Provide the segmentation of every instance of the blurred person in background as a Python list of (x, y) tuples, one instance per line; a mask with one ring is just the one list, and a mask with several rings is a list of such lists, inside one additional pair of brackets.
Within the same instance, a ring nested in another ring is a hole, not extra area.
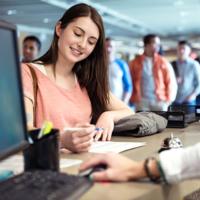
[(160, 55), (158, 53), (160, 49), (160, 39), (157, 35), (153, 34), (148, 34), (143, 38), (144, 46), (144, 53), (141, 55), (139, 55), (130, 61), (129, 65), (132, 78), (133, 86), (133, 91), (130, 102), (135, 105), (136, 111), (166, 111), (169, 105), (174, 101), (176, 94), (177, 90), (177, 86), (174, 72), (170, 63)]
[(173, 61), (172, 63), (175, 73), (178, 86), (178, 89), (176, 98), (174, 104), (179, 105), (183, 104), (186, 105), (195, 105), (196, 103), (196, 98), (197, 96), (200, 92), (200, 67), (199, 63), (190, 57), (191, 49), (190, 44), (185, 40), (183, 40), (178, 42), (177, 49), (177, 60)]
[(119, 99), (123, 101), (127, 104), (129, 104), (129, 102), (132, 92), (132, 81), (131, 79), (129, 67), (125, 60), (117, 58), (116, 57), (116, 52), (115, 41), (114, 41), (110, 38), (106, 38), (106, 47), (108, 55), (109, 63), (109, 84), (111, 92)]
[(25, 37), (23, 41), (23, 56), (22, 61), (23, 63), (30, 62), (36, 59), (37, 58), (41, 48), (41, 41), (35, 36), (32, 35)]

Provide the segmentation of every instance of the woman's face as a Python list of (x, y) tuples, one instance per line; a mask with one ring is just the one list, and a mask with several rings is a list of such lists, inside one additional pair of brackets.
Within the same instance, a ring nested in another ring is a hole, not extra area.
[(69, 62), (74, 64), (85, 59), (86, 58), (91, 54), (95, 47), (99, 37), (99, 30), (96, 24), (92, 21), (90, 17), (80, 17), (68, 24), (68, 25), (65, 29), (61, 29), (59, 23), (56, 27), (56, 32), (59, 38), (58, 43), (58, 57), (62, 57)]

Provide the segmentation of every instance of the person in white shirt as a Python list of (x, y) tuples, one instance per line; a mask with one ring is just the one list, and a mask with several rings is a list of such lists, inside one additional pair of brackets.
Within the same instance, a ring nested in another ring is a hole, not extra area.
[(177, 60), (173, 61), (172, 64), (173, 67), (176, 75), (177, 85), (178, 83), (178, 89), (176, 97), (174, 104), (177, 105), (195, 105), (196, 103), (196, 98), (197, 96), (200, 92), (200, 67), (199, 63), (190, 57), (191, 49), (191, 47), (187, 40), (182, 40), (178, 42), (177, 49)]
[(89, 168), (96, 166), (100, 164), (104, 164), (108, 167), (102, 171), (93, 173), (91, 178), (96, 181), (110, 181), (121, 182), (141, 179), (142, 178), (149, 177), (153, 181), (157, 181), (162, 178), (166, 183), (175, 183), (187, 179), (200, 178), (200, 165), (199, 167), (200, 159), (200, 143), (199, 143), (191, 147), (174, 149), (161, 152), (158, 159), (152, 157), (142, 161), (138, 162), (127, 158), (121, 155), (109, 153), (110, 154), (101, 154), (93, 157), (87, 161), (83, 163), (80, 167), (80, 171), (83, 171)]

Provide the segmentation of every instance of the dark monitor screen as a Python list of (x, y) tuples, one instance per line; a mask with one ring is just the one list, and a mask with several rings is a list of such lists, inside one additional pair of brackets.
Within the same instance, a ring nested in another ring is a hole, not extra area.
[(1, 21), (0, 22), (0, 160), (18, 151), (23, 149), (27, 144), (25, 116), (25, 112), (23, 98), (20, 70), (19, 58), (18, 54), (17, 39), (16, 29), (14, 25)]

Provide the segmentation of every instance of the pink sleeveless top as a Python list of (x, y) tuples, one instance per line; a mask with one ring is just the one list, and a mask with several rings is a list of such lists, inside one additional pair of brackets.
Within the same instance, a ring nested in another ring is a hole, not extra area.
[[(38, 64), (31, 64), (35, 71), (38, 81), (37, 101), (36, 116), (36, 127), (41, 127), (44, 121), (47, 120), (52, 121), (54, 128), (58, 128), (62, 130), (65, 127), (72, 127), (79, 123), (89, 123), (91, 120), (91, 115), (92, 109), (90, 100), (87, 92), (85, 88), (81, 89), (77, 80), (75, 87), (69, 90), (62, 88), (54, 83), (53, 81), (49, 79), (46, 73), (44, 65)], [(34, 102), (33, 85), (32, 80), (32, 76), (29, 69), (26, 64), (22, 64), (22, 77), (24, 93), (24, 96)]]

